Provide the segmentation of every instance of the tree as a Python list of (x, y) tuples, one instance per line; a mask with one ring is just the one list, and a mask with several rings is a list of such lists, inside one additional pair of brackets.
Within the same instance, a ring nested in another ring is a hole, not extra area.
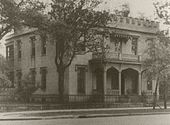
[[(153, 109), (155, 109), (156, 105), (157, 95), (157, 90), (160, 83), (165, 83), (167, 80), (169, 73), (167, 69), (170, 64), (170, 40), (169, 38), (165, 36), (163, 32), (159, 32), (158, 34), (157, 32), (158, 39), (156, 40), (151, 39), (148, 43), (148, 47), (146, 51), (147, 55), (147, 56), (143, 63), (146, 70), (145, 71), (146, 76), (149, 78), (154, 79), (156, 81), (156, 85), (154, 95), (153, 105)], [(166, 105), (165, 103), (165, 107), (166, 109)], [(165, 102), (166, 104), (166, 99)]]
[(25, 19), (23, 18), (25, 17), (24, 15), (28, 10), (32, 10), (32, 11), (36, 12), (43, 9), (41, 8), (44, 8), (44, 4), (41, 2), (34, 0), (0, 0), (0, 40), (8, 33), (15, 29), (15, 28), (19, 27), (24, 24), (22, 23)]
[(157, 17), (157, 19), (163, 21), (164, 24), (169, 25), (170, 23), (170, 14), (168, 10), (169, 10), (170, 2), (163, 2), (165, 3), (161, 2), (155, 2), (154, 5), (156, 11)]
[(26, 102), (29, 102), (30, 100), (30, 98), (33, 92), (36, 92), (34, 91), (38, 88), (31, 82), (31, 76), (30, 75), (32, 74), (27, 73), (29, 74), (25, 74), (22, 78), (20, 86), (19, 84), (18, 87), (17, 86), (16, 90), (14, 94), (17, 96), (18, 100)]
[(9, 67), (7, 62), (4, 56), (0, 54), (0, 71), (3, 75), (4, 74), (8, 71)]
[[(77, 51), (84, 46), (88, 47), (88, 52), (93, 50), (98, 50), (98, 47), (102, 45), (96, 42), (97, 38), (93, 36), (96, 35), (95, 30), (102, 27), (103, 28), (107, 23), (110, 18), (109, 13), (105, 11), (101, 12), (102, 11), (97, 11), (93, 10), (101, 3), (99, 0), (52, 0), (52, 3), (50, 5), (50, 11), (46, 11), (48, 10), (45, 5), (41, 2), (34, 0), (35, 1), (29, 0), (23, 0), (16, 2), (13, 0), (0, 0), (0, 14), (1, 18), (0, 23), (1, 23), (0, 34), (0, 39), (9, 32), (14, 29), (23, 25), (31, 27), (37, 28), (43, 41), (44, 40), (48, 39), (48, 41), (55, 43), (56, 53), (55, 62), (57, 69), (58, 74), (59, 94), (62, 100), (64, 89), (64, 73), (66, 69), (71, 63), (76, 55)], [(95, 41), (96, 44), (94, 45), (92, 41)]]
[[(169, 36), (169, 32), (170, 16), (169, 10), (170, 4), (170, 2), (166, 2), (168, 1), (164, 2), (155, 2), (154, 5), (156, 11), (157, 17), (156, 19), (162, 22), (163, 22), (164, 26), (165, 24), (167, 28), (167, 30), (162, 31), (163, 35), (160, 35), (164, 37), (161, 37), (161, 42), (162, 40), (165, 44), (165, 47), (166, 45), (168, 49), (169, 47), (169, 41), (170, 43)], [(167, 70), (165, 70), (163, 77), (164, 80), (163, 81), (164, 85), (163, 83), (164, 88), (163, 86), (164, 90), (163, 90), (164, 92), (164, 108), (166, 108), (166, 100), (168, 92), (167, 93), (169, 78), (169, 67), (167, 67)], [(164, 53), (164, 55), (167, 55), (167, 53)]]
[(96, 37), (93, 36), (97, 33), (96, 29), (102, 28), (106, 25), (110, 18), (109, 13), (105, 11), (96, 11), (93, 9), (101, 3), (97, 0), (52, 0), (50, 12), (46, 13), (41, 13), (43, 12), (36, 13), (29, 10), (29, 11), (25, 13), (25, 16), (31, 18), (27, 18), (24, 23), (25, 24), (32, 27), (38, 28), (38, 30), (42, 39), (43, 40), (48, 39), (48, 41), (53, 42), (55, 45), (56, 52), (55, 53), (55, 63), (57, 68), (58, 76), (58, 89), (61, 101), (62, 101), (64, 92), (64, 75), (65, 71), (71, 64), (76, 54), (82, 47), (86, 47), (88, 48), (88, 52), (93, 50), (96, 49), (96, 45), (93, 49), (92, 45), (94, 46), (93, 41), (96, 41)]
[(4, 56), (0, 55), (0, 88), (8, 88), (12, 86), (12, 84), (10, 80), (9, 80), (7, 76), (7, 71), (8, 73), (9, 68), (8, 64)]
[(129, 3), (126, 2), (122, 4), (120, 9), (116, 9), (115, 11), (116, 15), (118, 15), (124, 17), (128, 17), (130, 13), (130, 8)]

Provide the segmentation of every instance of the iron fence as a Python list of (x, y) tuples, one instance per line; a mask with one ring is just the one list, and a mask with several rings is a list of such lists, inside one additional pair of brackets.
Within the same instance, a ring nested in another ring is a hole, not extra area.
[[(64, 95), (63, 98), (63, 102), (61, 103), (131, 103), (142, 102), (142, 96), (132, 95), (129, 96), (125, 95), (121, 96), (117, 95), (101, 95), (98, 94), (94, 95)], [(56, 95), (34, 95), (33, 97), (32, 95), (31, 102), (36, 102), (49, 103), (51, 102), (56, 103), (60, 103), (60, 96)]]
[(1, 93), (0, 98), (0, 110), (25, 110), (33, 110), (52, 109), (66, 109), (93, 108), (106, 108), (110, 107), (115, 108), (120, 107), (139, 106), (144, 106), (144, 103), (152, 105), (153, 99), (153, 95), (147, 96), (129, 95), (121, 95), (123, 96), (115, 95), (64, 95), (63, 98), (63, 102), (60, 101), (60, 96), (56, 95), (33, 95), (30, 99), (29, 101), (20, 99), (17, 96), (13, 95), (2, 95)]
[[(0, 104), (11, 104), (15, 103), (24, 104), (88, 104), (86, 103), (90, 104), (95, 103), (93, 104), (100, 103), (110, 104), (125, 103), (143, 103), (148, 102), (148, 103), (153, 101), (154, 96), (152, 95), (141, 96), (137, 95), (121, 95), (123, 96), (115, 95), (64, 95), (63, 98), (62, 103), (60, 99), (61, 99), (59, 95), (34, 95), (29, 99), (21, 98), (15, 95), (7, 94), (0, 94)], [(158, 101), (162, 101), (163, 100), (163, 96), (161, 95), (157, 97)], [(168, 100), (170, 100), (170, 96), (168, 96)]]

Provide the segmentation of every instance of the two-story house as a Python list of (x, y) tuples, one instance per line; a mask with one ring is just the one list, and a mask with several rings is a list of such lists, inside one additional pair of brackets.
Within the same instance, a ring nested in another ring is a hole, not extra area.
[[(79, 97), (79, 101), (81, 101), (81, 98), (88, 100), (90, 95), (106, 95), (116, 97), (124, 95), (140, 95), (143, 91), (151, 93), (155, 90), (152, 89), (156, 86), (155, 85), (154, 81), (145, 79), (143, 76), (143, 71), (142, 62), (144, 50), (147, 48), (147, 42), (152, 39), (153, 40), (157, 40), (156, 33), (159, 29), (159, 25), (157, 22), (151, 21), (128, 17), (117, 17), (110, 22), (106, 28), (100, 29), (101, 31), (106, 30), (108, 31), (108, 37), (105, 38), (103, 42), (107, 43), (109, 46), (109, 51), (110, 52), (106, 53), (104, 60), (100, 54), (93, 53), (81, 54), (82, 55), (77, 54), (72, 63), (66, 71), (65, 76), (64, 94), (69, 96), (69, 100), (76, 101), (75, 96)], [(13, 83), (16, 86), (21, 83), (21, 79), (23, 79), (25, 75), (30, 75), (31, 80), (33, 84), (39, 88), (33, 94), (35, 98), (37, 94), (38, 95), (43, 95), (47, 97), (53, 96), (58, 94), (58, 77), (56, 68), (54, 60), (55, 58), (55, 46), (51, 43), (47, 41), (41, 39), (36, 30), (37, 29), (26, 28), (22, 28), (15, 31), (6, 41), (7, 58), (10, 62), (11, 66), (10, 78)]]

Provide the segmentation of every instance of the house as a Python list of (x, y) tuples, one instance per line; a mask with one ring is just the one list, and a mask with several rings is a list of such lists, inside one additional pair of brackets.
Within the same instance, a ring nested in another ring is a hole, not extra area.
[[(143, 76), (143, 72), (142, 61), (144, 58), (144, 51), (147, 47), (147, 42), (151, 40), (157, 40), (156, 33), (159, 29), (159, 23), (157, 22), (146, 20), (128, 17), (117, 17), (110, 22), (106, 28), (100, 28), (101, 31), (108, 30), (108, 37), (104, 39), (104, 42), (108, 44), (110, 48), (109, 52), (104, 56), (106, 57), (103, 61), (100, 54), (93, 53), (81, 54), (77, 54), (72, 63), (66, 71), (65, 75), (64, 94), (69, 96), (70, 101), (76, 101), (87, 100), (93, 95), (107, 95), (115, 99), (124, 95), (141, 95), (142, 92), (146, 92), (148, 94), (153, 94), (155, 85), (155, 81), (148, 80)], [(54, 63), (55, 55), (55, 48), (54, 44), (46, 41), (42, 40), (38, 34), (36, 29), (29, 28), (24, 28), (16, 29), (14, 33), (6, 39), (6, 56), (11, 66), (11, 70), (9, 74), (10, 78), (14, 85), (14, 86), (18, 86), (21, 82), (25, 75), (29, 75), (31, 81), (38, 89), (33, 94), (33, 98), (34, 96), (37, 100), (40, 95), (48, 98), (54, 96), (58, 94), (58, 77), (55, 62)]]

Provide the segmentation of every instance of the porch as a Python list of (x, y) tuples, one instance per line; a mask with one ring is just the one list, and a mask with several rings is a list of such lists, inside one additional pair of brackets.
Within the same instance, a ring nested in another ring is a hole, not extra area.
[[(140, 71), (130, 67), (129, 65), (127, 69), (127, 66), (125, 65), (121, 67), (122, 70), (118, 70), (118, 69), (112, 66), (106, 66), (102, 68), (101, 67), (96, 65), (94, 69), (92, 74), (93, 78), (93, 95), (104, 95), (117, 96), (121, 97), (122, 96), (140, 96), (141, 94), (141, 73)], [(122, 66), (121, 65), (120, 66), (117, 64), (118, 67)], [(139, 68), (140, 70), (140, 65)]]

